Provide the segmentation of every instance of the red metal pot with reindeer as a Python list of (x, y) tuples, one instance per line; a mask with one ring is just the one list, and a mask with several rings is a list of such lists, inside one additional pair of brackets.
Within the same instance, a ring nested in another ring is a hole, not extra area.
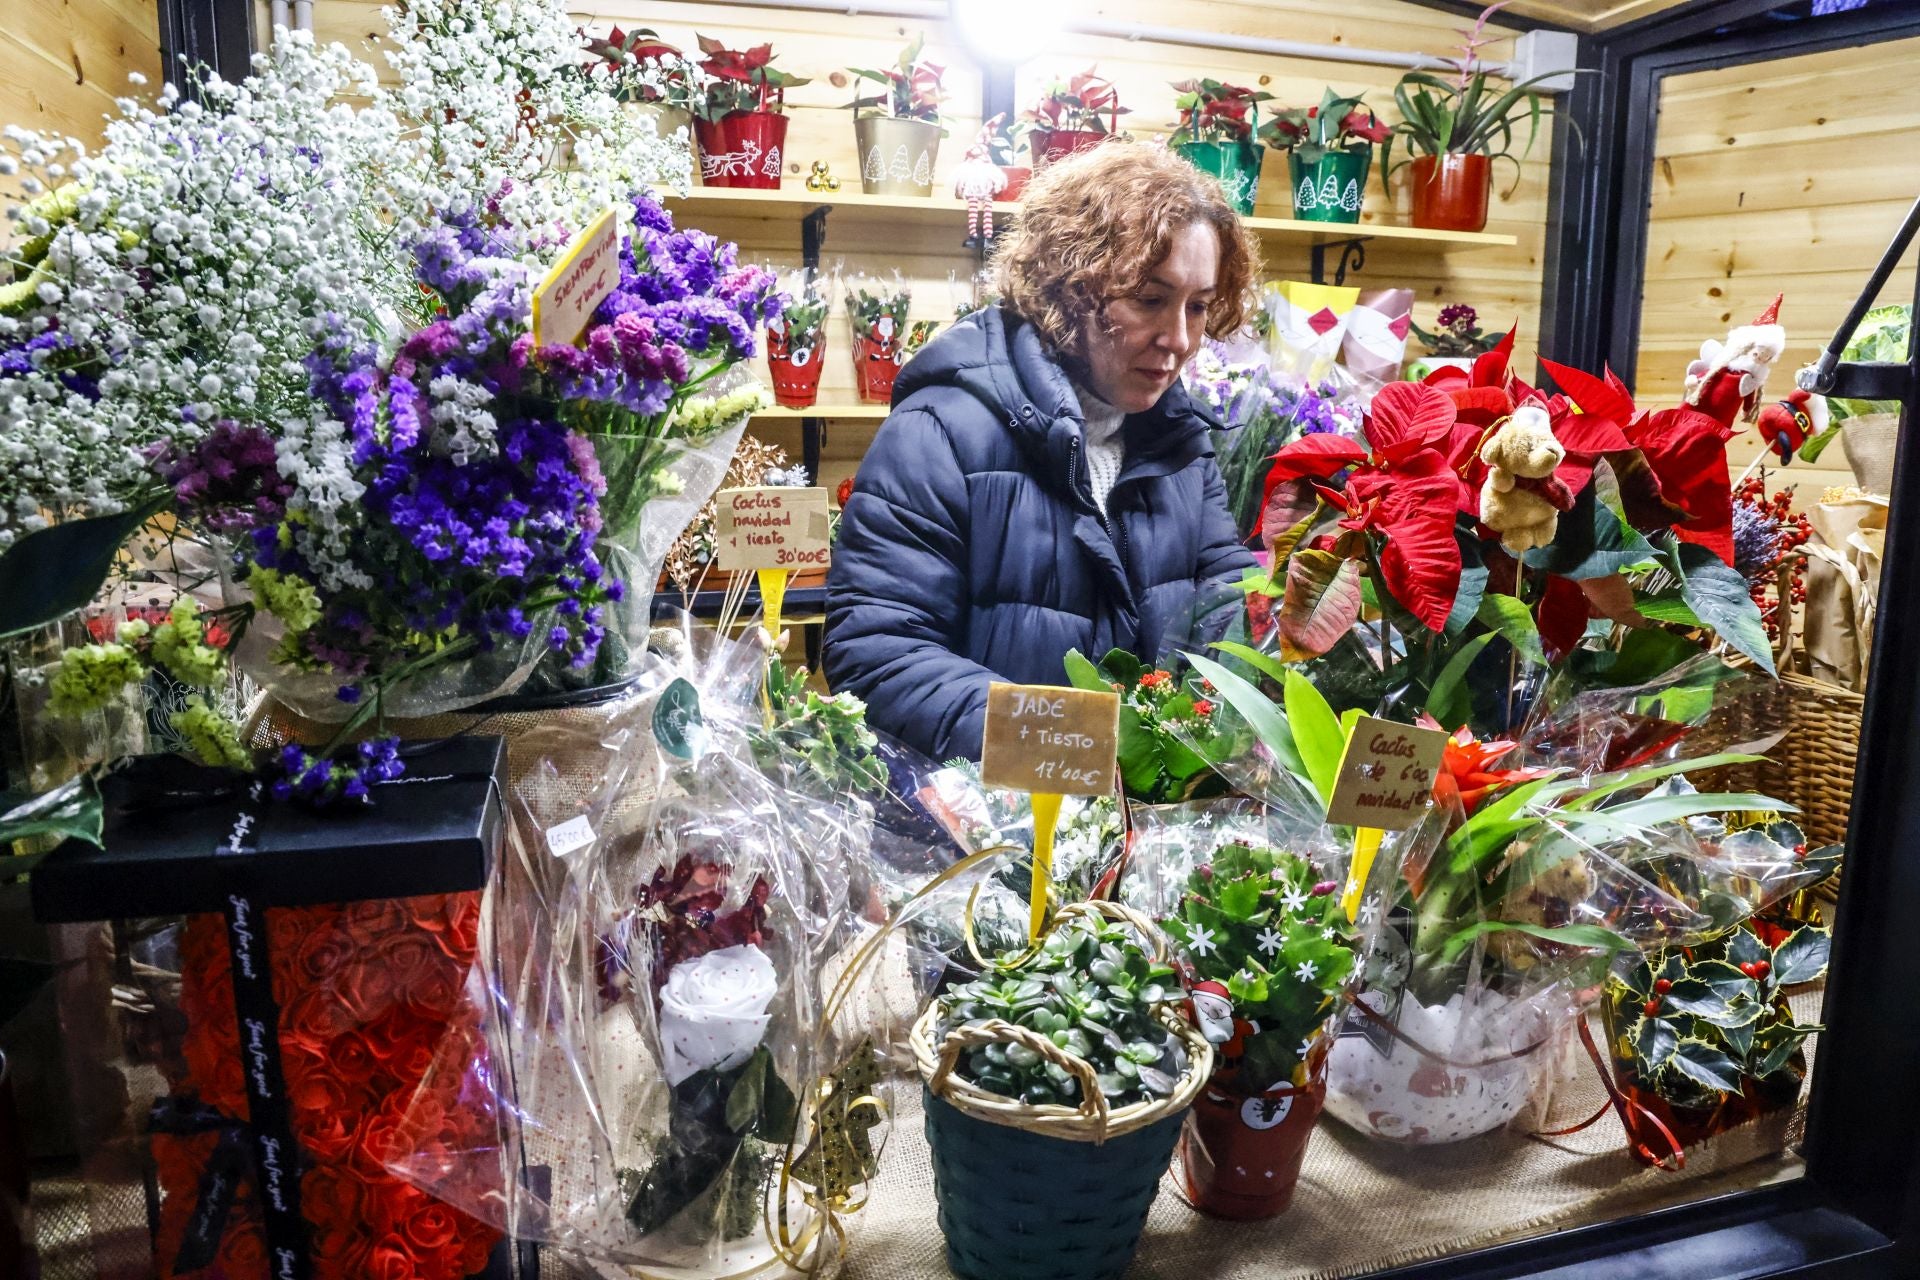
[(784, 90), (809, 82), (771, 67), (774, 55), (770, 43), (744, 51), (729, 50), (719, 42), (700, 35), (698, 44), (707, 56), (700, 66), (713, 77), (703, 100), (698, 105), (694, 128), (700, 151), (699, 168), (702, 183), (714, 187), (777, 189), (780, 185), (788, 120), (784, 112)]
[(1184, 879), (1158, 872), (1133, 889), (1153, 900), (1154, 914), (1183, 953), (1189, 977), (1194, 1021), (1217, 1051), (1217, 1067), (1188, 1115), (1179, 1146), (1181, 1189), (1196, 1209), (1228, 1219), (1257, 1219), (1279, 1214), (1290, 1206), (1310, 1138), (1325, 1100), (1326, 1028), (1354, 962), (1348, 924), (1339, 908), (1336, 884), (1295, 852), (1236, 842), (1220, 843), (1203, 815), (1191, 834), (1200, 860)]

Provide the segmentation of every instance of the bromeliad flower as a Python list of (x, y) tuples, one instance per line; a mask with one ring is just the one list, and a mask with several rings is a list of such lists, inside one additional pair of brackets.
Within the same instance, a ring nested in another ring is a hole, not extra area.
[[(1443, 750), (1441, 770), (1434, 783), (1434, 796), (1444, 803), (1457, 798), (1467, 815), (1471, 815), (1485, 798), (1495, 791), (1548, 775), (1550, 770), (1531, 768), (1496, 769), (1492, 766), (1516, 748), (1518, 742), (1508, 739), (1479, 740), (1463, 725), (1449, 736)], [(1439, 730), (1444, 727), (1431, 716), (1423, 713), (1418, 722), (1424, 728)]]

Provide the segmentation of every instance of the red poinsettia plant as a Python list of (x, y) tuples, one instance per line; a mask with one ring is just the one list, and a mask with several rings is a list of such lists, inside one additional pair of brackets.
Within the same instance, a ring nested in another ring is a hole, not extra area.
[(1260, 130), (1260, 139), (1271, 147), (1295, 152), (1303, 163), (1314, 163), (1332, 151), (1361, 152), (1386, 140), (1392, 132), (1365, 107), (1361, 95), (1343, 96), (1328, 88), (1318, 106), (1280, 111)]
[(909, 119), (938, 124), (944, 95), (943, 86), (944, 67), (922, 57), (925, 35), (919, 35), (904, 49), (894, 68), (875, 70), (851, 68), (856, 80), (874, 82), (881, 88), (878, 93), (857, 97), (850, 105), (858, 117)]
[(1172, 145), (1207, 142), (1230, 143), (1252, 141), (1259, 103), (1273, 100), (1272, 94), (1208, 78), (1188, 80), (1172, 84), (1178, 95), (1176, 103), (1180, 113), (1174, 132), (1169, 140)]
[(1736, 417), (1755, 403), (1775, 339), (1748, 326), (1717, 345), (1691, 379), (1687, 402), (1670, 410), (1642, 411), (1610, 370), (1594, 375), (1542, 360), (1561, 391), (1532, 387), (1511, 370), (1512, 333), (1465, 370), (1441, 369), (1421, 384), (1391, 383), (1375, 398), (1358, 439), (1327, 433), (1305, 436), (1277, 453), (1266, 486), (1262, 532), (1271, 554), (1271, 570), (1249, 580), (1257, 638), (1271, 642), (1285, 661), (1332, 664), (1331, 687), (1351, 690), (1356, 703), (1383, 698), (1426, 706), (1442, 724), (1509, 723), (1515, 707), (1475, 706), (1497, 681), (1468, 681), (1467, 672), (1499, 640), (1515, 662), (1601, 683), (1648, 677), (1717, 642), (1771, 671), (1767, 637), (1743, 575), (1733, 568), (1732, 497), (1724, 450)]
[(1117, 130), (1117, 116), (1129, 113), (1130, 109), (1120, 105), (1117, 88), (1091, 67), (1085, 72), (1079, 73), (1062, 82), (1057, 81), (1047, 87), (1033, 107), (1022, 113), (1022, 120), (1034, 128), (1056, 131), (1106, 133)]
[(764, 44), (745, 50), (730, 50), (718, 40), (697, 35), (700, 50), (705, 56), (700, 66), (713, 79), (695, 111), (703, 120), (716, 121), (733, 112), (779, 112), (784, 110), (784, 94), (787, 89), (807, 84), (810, 80), (779, 70), (771, 65), (775, 55), (771, 44)]

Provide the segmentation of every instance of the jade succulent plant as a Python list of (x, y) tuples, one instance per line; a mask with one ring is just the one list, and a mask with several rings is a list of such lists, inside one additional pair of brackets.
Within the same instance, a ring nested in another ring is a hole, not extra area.
[[(1185, 999), (1173, 968), (1150, 957), (1127, 924), (1077, 915), (1054, 930), (1034, 955), (1019, 962), (1009, 956), (975, 981), (953, 987), (943, 998), (938, 1030), (942, 1037), (958, 1026), (1003, 1021), (1038, 1033), (1093, 1067), (1107, 1105), (1114, 1108), (1166, 1098), (1174, 1092), (1187, 1065), (1185, 1049), (1163, 1018), (1162, 1006)], [(959, 1061), (958, 1074), (982, 1089), (1034, 1105), (1080, 1103), (1079, 1084), (1067, 1070), (1026, 1045), (997, 1043), (973, 1048)]]

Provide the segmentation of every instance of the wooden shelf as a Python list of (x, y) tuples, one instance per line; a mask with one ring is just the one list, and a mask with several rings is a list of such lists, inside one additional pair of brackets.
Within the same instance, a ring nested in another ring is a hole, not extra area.
[(793, 421), (811, 418), (830, 420), (857, 420), (882, 421), (892, 412), (887, 404), (822, 404), (805, 408), (771, 407), (753, 414), (754, 420), (778, 420)]
[[(800, 219), (817, 208), (830, 209), (835, 220), (851, 215), (854, 220), (936, 222), (964, 230), (965, 203), (945, 196), (913, 197), (866, 195), (857, 191), (810, 192), (797, 180), (777, 190), (696, 187), (687, 196), (663, 193), (670, 208), (683, 215), (778, 220)], [(1324, 245), (1363, 238), (1462, 249), (1517, 246), (1518, 237), (1500, 233), (1435, 231), (1388, 223), (1331, 224), (1284, 218), (1254, 216), (1243, 220), (1262, 239)], [(994, 203), (996, 219), (1017, 217), (1019, 204)]]

